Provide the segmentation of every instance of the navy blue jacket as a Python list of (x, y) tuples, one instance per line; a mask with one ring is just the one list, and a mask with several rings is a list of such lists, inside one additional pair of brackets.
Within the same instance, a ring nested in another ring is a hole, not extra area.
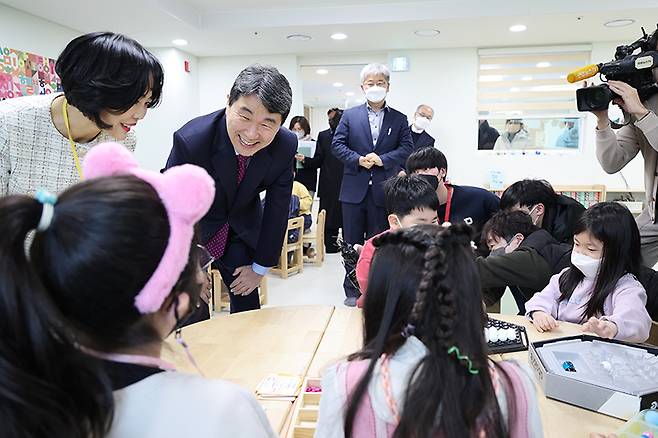
[[(406, 115), (387, 106), (376, 145), (374, 147), (371, 133), (366, 104), (345, 110), (343, 115), (334, 135), (332, 143), (332, 150), (334, 155), (345, 164), (339, 200), (343, 202), (357, 204), (363, 201), (367, 192), (371, 180), (375, 205), (384, 206), (383, 184), (386, 179), (395, 175), (404, 165), (413, 148), (413, 143)], [(374, 166), (368, 170), (358, 165), (359, 157), (364, 156), (374, 151), (381, 159), (384, 167)]]
[(411, 131), (412, 139), (414, 142), (414, 146), (413, 150), (415, 151), (427, 147), (435, 147), (435, 139), (429, 134), (424, 129), (419, 135)]
[[(262, 266), (271, 267), (277, 264), (281, 250), (288, 219), (288, 212), (293, 180), (293, 163), (297, 145), (297, 137), (285, 127), (281, 127), (271, 144), (251, 156), (242, 184), (237, 187), (237, 162), (235, 150), (228, 136), (224, 109), (195, 118), (174, 133), (173, 147), (167, 162), (166, 168), (185, 163), (191, 163), (204, 168), (215, 181), (216, 189), (215, 200), (209, 211), (200, 221), (201, 242), (205, 243), (228, 221), (230, 227), (246, 245), (254, 250), (254, 262)], [(263, 209), (260, 200), (260, 193), (267, 190)]]

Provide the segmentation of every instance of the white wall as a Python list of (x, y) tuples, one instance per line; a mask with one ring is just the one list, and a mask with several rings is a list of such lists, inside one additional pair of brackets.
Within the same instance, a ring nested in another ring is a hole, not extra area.
[(327, 114), (329, 107), (322, 106), (312, 107), (312, 117), (309, 121), (311, 128), (311, 132), (314, 139), (317, 139), (318, 133), (329, 128)]
[[(200, 58), (199, 63), (199, 70), (200, 110), (201, 114), (206, 114), (225, 107), (227, 102), (227, 97), (237, 75), (245, 68), (253, 63), (268, 64), (277, 68), (289, 80), (293, 93), (293, 101), (290, 116), (304, 115), (301, 75), (296, 55), (262, 55), (262, 56), (218, 57)], [(289, 126), (284, 122), (284, 126)]]
[[(607, 175), (600, 167), (595, 155), (594, 116), (588, 117), (584, 130), (585, 138), (584, 148), (581, 152), (556, 155), (497, 156), (490, 153), (477, 151), (477, 91), (478, 57), (476, 48), (417, 51), (408, 51), (400, 53), (409, 57), (411, 69), (407, 72), (392, 73), (391, 90), (388, 101), (391, 106), (405, 113), (411, 119), (418, 103), (425, 103), (434, 107), (436, 114), (429, 132), (437, 139), (437, 144), (446, 154), (449, 164), (449, 176), (454, 183), (481, 186), (488, 185), (490, 170), (502, 170), (506, 185), (527, 177), (546, 179), (555, 185), (604, 184), (610, 189), (623, 188), (623, 183), (619, 175)], [(632, 189), (643, 189), (643, 175), (641, 157), (629, 164), (623, 172)], [(593, 43), (592, 61), (599, 62), (611, 59), (614, 54), (615, 43)]]
[(6, 47), (29, 52), (53, 58), (57, 58), (68, 42), (72, 39), (81, 34), (78, 30), (68, 28), (0, 4), (0, 47)]
[[(158, 48), (149, 50), (161, 61), (165, 74), (163, 94), (160, 105), (148, 111), (147, 115), (138, 125), (136, 129), (137, 141), (136, 156), (141, 165), (149, 169), (158, 170), (164, 167), (172, 145), (173, 133), (190, 120), (201, 114), (199, 110), (199, 80), (200, 72), (198, 58), (175, 48)], [(190, 61), (190, 74), (184, 71), (184, 60)]]

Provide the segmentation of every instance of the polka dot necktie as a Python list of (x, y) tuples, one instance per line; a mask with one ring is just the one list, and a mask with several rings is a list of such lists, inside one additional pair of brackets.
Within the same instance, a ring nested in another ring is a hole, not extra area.
[[(206, 247), (210, 254), (216, 259), (222, 257), (225, 251), (229, 232), (229, 224), (227, 221), (215, 234), (207, 243)], [(243, 179), (246, 172), (247, 164), (249, 157), (247, 156), (237, 155), (237, 184), (239, 185)]]

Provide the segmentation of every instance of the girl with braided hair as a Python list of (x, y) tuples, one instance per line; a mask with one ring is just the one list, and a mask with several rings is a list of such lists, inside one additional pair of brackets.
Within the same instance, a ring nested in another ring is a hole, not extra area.
[(533, 384), (527, 372), (514, 363), (505, 361), (496, 363), (488, 359), (483, 332), (486, 317), (483, 309), (478, 275), (470, 243), (471, 229), (459, 223), (446, 229), (435, 225), (422, 225), (382, 235), (374, 242), (377, 247), (370, 272), (368, 291), (364, 305), (364, 344), (361, 350), (326, 370), (322, 383), (323, 389), (316, 438), (358, 437), (415, 438), (443, 436), (506, 437), (543, 437)]

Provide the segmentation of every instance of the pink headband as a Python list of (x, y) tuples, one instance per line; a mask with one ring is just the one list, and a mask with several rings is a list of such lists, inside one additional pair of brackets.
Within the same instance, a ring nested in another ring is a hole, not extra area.
[(172, 167), (162, 174), (144, 169), (140, 169), (136, 160), (131, 152), (121, 145), (114, 143), (105, 143), (93, 147), (84, 159), (83, 172), (85, 178), (93, 178), (117, 175), (131, 174), (149, 183), (157, 192), (166, 210), (170, 226), (170, 234), (166, 249), (155, 271), (144, 287), (135, 298), (135, 307), (143, 314), (157, 312), (165, 299), (171, 292), (188, 262), (191, 243), (194, 232), (194, 226), (208, 211), (214, 199), (215, 187), (213, 179), (200, 167), (188, 164)]

